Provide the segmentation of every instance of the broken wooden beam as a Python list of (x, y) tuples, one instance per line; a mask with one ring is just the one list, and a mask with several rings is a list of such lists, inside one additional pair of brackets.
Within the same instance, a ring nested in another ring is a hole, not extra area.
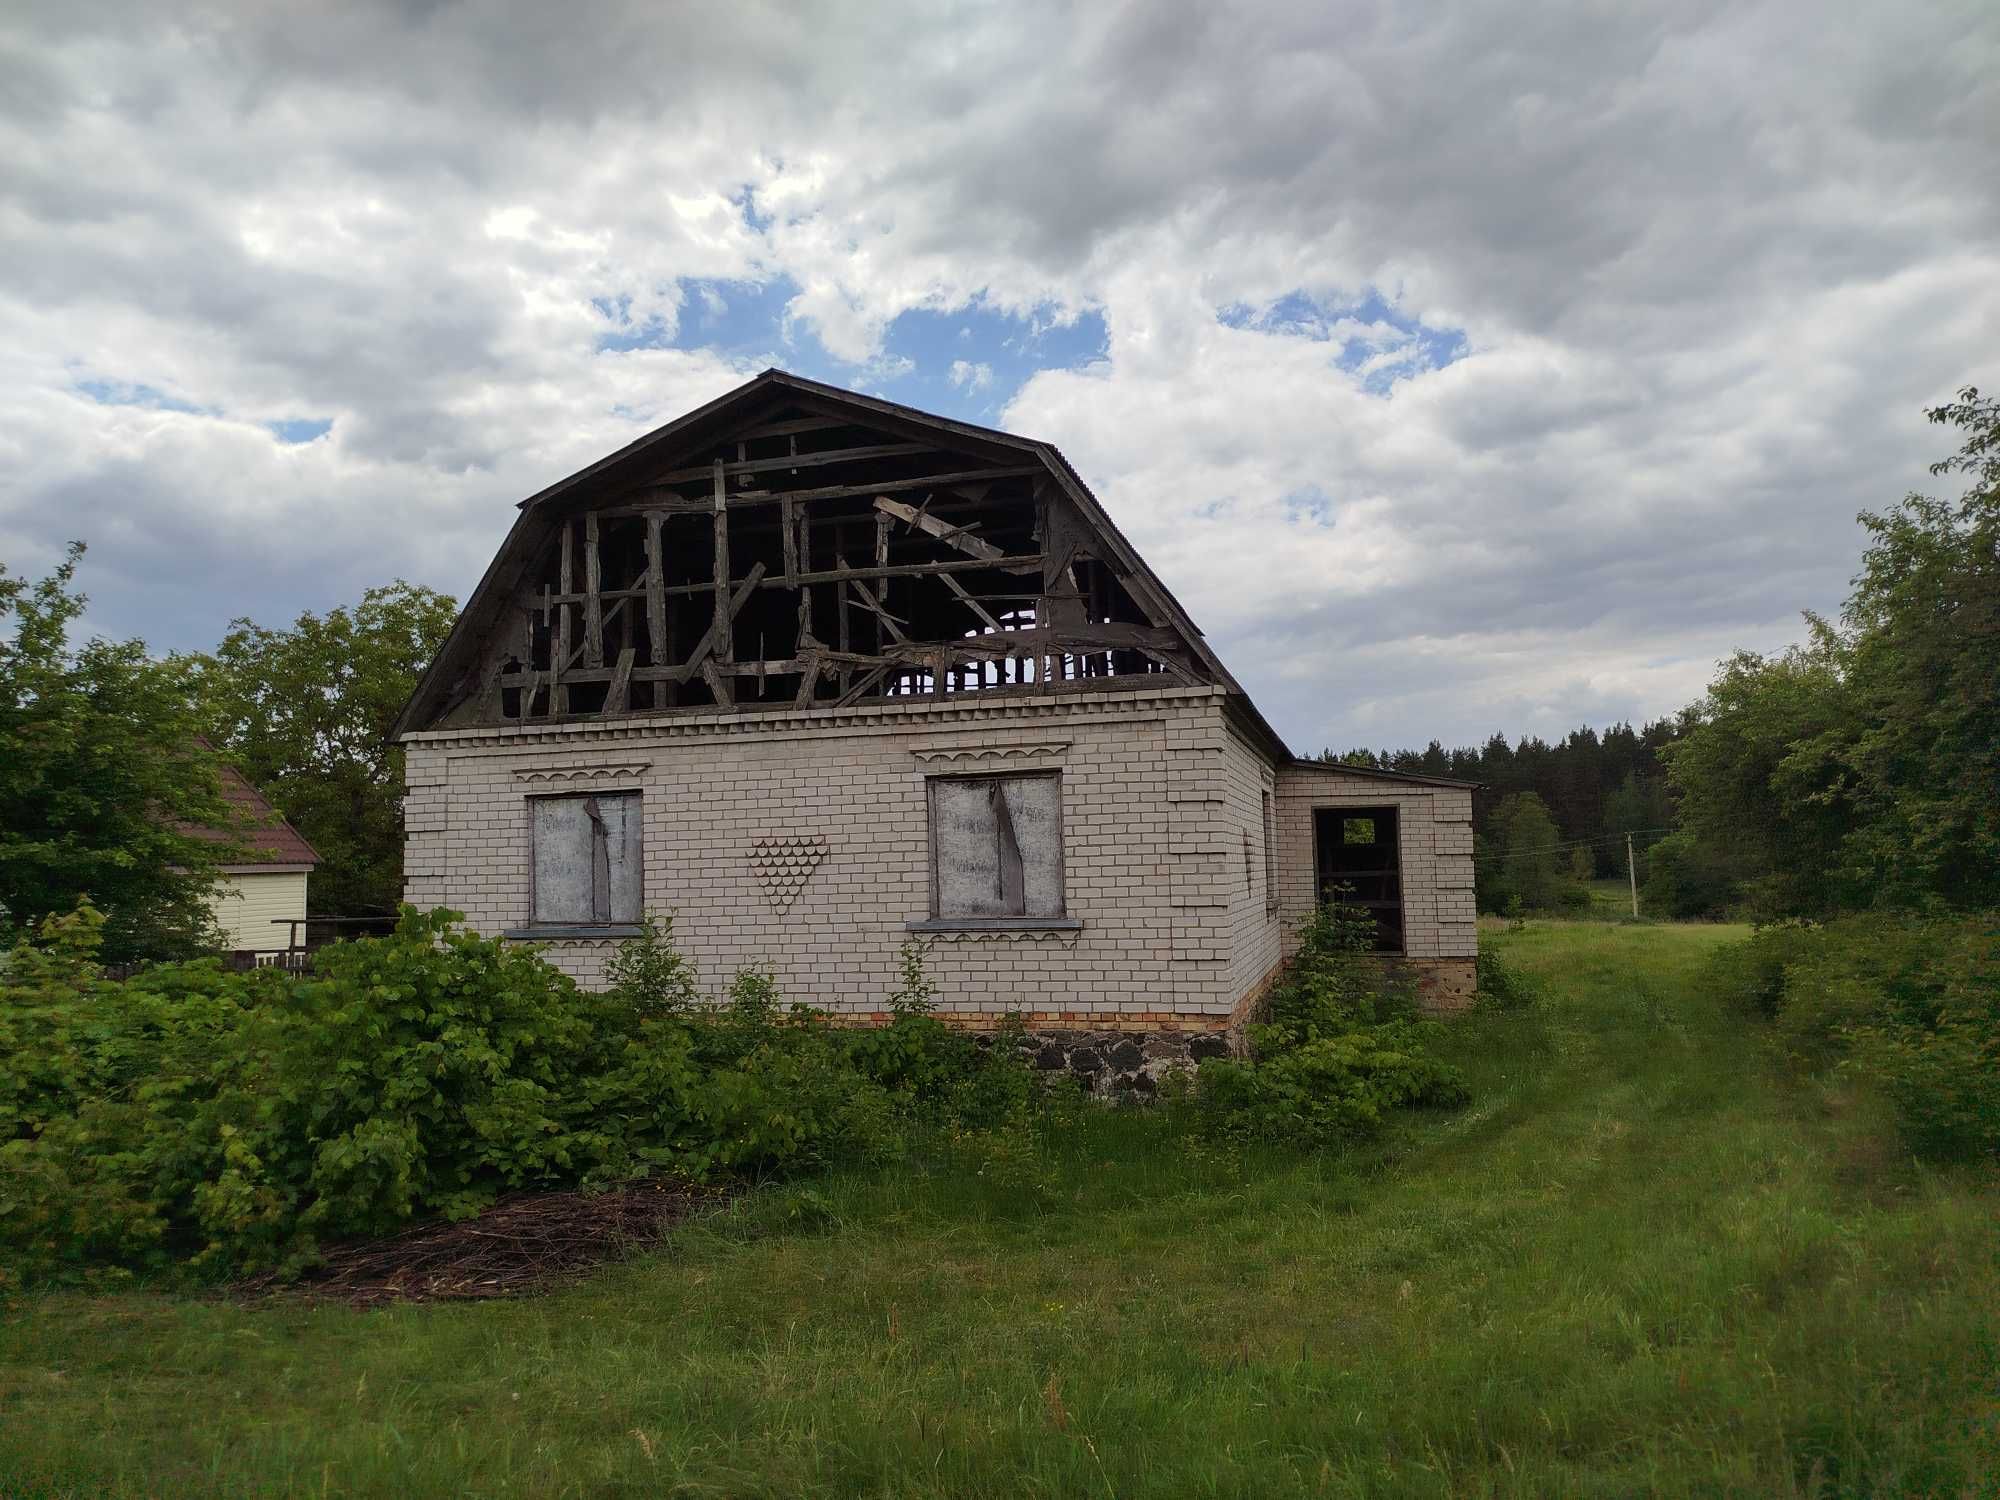
[[(906, 442), (869, 445), (760, 459), (714, 460), (725, 476), (734, 477), (790, 468), (818, 467), (834, 464), (935, 453), (940, 451), (932, 444)], [(708, 468), (689, 468), (651, 476), (650, 484), (673, 484), (699, 480), (709, 476)]]
[(607, 692), (602, 712), (613, 713), (625, 711), (628, 701), (630, 676), (634, 665), (635, 649), (628, 646), (620, 651)]
[(947, 573), (940, 576), (951, 592), (974, 613), (984, 626), (993, 631), (997, 632), (1003, 629), (998, 620), (985, 609), (978, 599), (968, 592), (953, 575)]
[(903, 521), (969, 555), (990, 562), (1005, 556), (1002, 550), (991, 543), (972, 535), (968, 528), (953, 525), (911, 505), (878, 495), (873, 503), (877, 510)]

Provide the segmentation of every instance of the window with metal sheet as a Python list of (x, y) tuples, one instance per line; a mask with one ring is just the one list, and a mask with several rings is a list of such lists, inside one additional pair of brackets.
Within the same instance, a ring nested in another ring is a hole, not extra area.
[(642, 920), (641, 798), (635, 791), (531, 798), (529, 802), (532, 858), (531, 919), (536, 926), (582, 926), (632, 924)]
[(933, 778), (929, 783), (932, 869), (931, 916), (938, 920), (1062, 918), (1064, 910), (1060, 772), (1023, 775)]

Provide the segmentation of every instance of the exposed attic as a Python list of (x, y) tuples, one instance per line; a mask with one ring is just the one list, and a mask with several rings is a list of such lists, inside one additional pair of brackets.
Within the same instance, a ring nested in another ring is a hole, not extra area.
[(1217, 681), (1214, 663), (1170, 599), (1036, 444), (853, 400), (781, 376), (755, 400), (645, 454), (629, 450), (531, 502), (400, 727), (460, 727), (723, 708), (746, 711), (1018, 691), (1084, 691), (1163, 681), (1184, 685)]

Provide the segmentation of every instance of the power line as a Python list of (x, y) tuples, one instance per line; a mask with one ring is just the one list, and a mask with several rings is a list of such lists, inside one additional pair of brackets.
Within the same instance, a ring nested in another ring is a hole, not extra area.
[[(1627, 837), (1627, 831), (1585, 839), (1572, 840), (1491, 854), (1482, 859), (1475, 857), (1475, 865), (1495, 863), (1541, 853), (1559, 852), (1563, 850), (1621, 843)], [(1669, 827), (1628, 830), (1631, 836), (1638, 837), (1654, 834), (1666, 835), (1676, 831)]]

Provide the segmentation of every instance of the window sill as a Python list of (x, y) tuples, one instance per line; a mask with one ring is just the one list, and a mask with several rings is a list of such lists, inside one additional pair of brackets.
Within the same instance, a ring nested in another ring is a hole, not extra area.
[(516, 941), (540, 941), (586, 939), (622, 939), (642, 936), (647, 929), (641, 924), (538, 924), (507, 929), (501, 934), (505, 939)]
[(1080, 919), (1064, 917), (967, 917), (939, 919), (932, 918), (911, 920), (905, 923), (906, 930), (916, 933), (1014, 932), (1028, 933), (1080, 931), (1084, 925)]

